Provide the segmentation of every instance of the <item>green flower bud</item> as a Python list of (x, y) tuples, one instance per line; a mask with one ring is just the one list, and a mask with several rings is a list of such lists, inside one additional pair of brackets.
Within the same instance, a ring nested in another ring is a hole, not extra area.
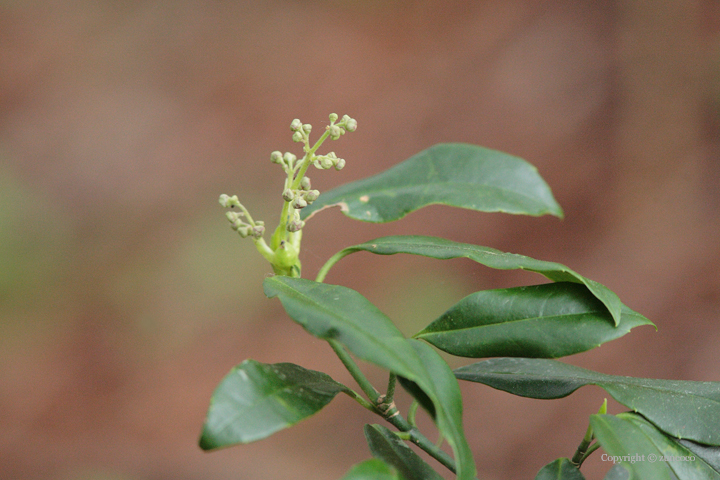
[(290, 128), (291, 130), (296, 132), (302, 128), (302, 124), (300, 120), (298, 119), (294, 119), (291, 123)]
[(308, 204), (312, 203), (313, 202), (319, 197), (320, 193), (318, 190), (311, 190), (306, 193), (304, 197)]
[(342, 134), (344, 133), (343, 129), (335, 125), (332, 125), (328, 127), (328, 129), (330, 134), (330, 138), (334, 140), (335, 140), (339, 139)]
[(328, 169), (332, 167), (334, 163), (332, 159), (327, 157), (320, 157), (319, 159), (322, 169)]
[(290, 164), (296, 161), (297, 159), (297, 157), (293, 154), (291, 152), (287, 152), (283, 155), (283, 159), (284, 159), (286, 163)]
[(344, 159), (340, 158), (341, 159), (337, 159), (337, 161), (335, 165), (335, 169), (339, 171), (340, 170), (345, 167), (346, 162)]
[(239, 221), (239, 216), (237, 212), (232, 212), (228, 211), (227, 213), (226, 211), (226, 217), (230, 223), (234, 223), (233, 224)]
[(338, 115), (334, 113), (332, 113), (329, 115), (329, 119), (331, 123), (332, 124), (336, 122), (338, 118)]
[(302, 128), (306, 135), (310, 133), (312, 129), (312, 125), (310, 124), (303, 124)]
[(237, 231), (242, 238), (246, 238), (249, 234), (250, 225), (241, 225), (238, 229), (237, 227)]
[(263, 235), (265, 228), (264, 226), (256, 225), (256, 226), (252, 228), (252, 230), (251, 234), (255, 239), (259, 239)]
[(298, 196), (293, 200), (292, 204), (293, 208), (297, 209), (301, 209), (307, 206), (307, 202), (302, 196)]
[(287, 231), (292, 232), (296, 232), (300, 230), (304, 227), (305, 223), (304, 221), (298, 220), (293, 220), (287, 224)]
[(348, 132), (352, 132), (356, 131), (357, 127), (357, 122), (355, 119), (349, 118), (345, 123), (345, 128), (346, 128)]
[(310, 190), (311, 186), (311, 183), (309, 177), (303, 177), (303, 178), (300, 183), (300, 189), (303, 190)]
[(283, 159), (282, 153), (279, 151), (273, 151), (271, 154), (271, 162), (275, 164), (281, 164)]
[(295, 196), (294, 192), (290, 189), (285, 189), (282, 195), (283, 199), (287, 202), (293, 201), (292, 200), (296, 197)]
[(258, 226), (263, 227), (264, 225), (264, 221), (257, 221), (255, 222), (256, 226)]
[(304, 137), (301, 131), (297, 131), (293, 134), (292, 139), (295, 142), (302, 142), (304, 139)]
[(235, 195), (231, 197), (225, 194), (221, 194), (219, 198), (219, 203), (224, 207), (229, 208), (227, 207), (232, 208), (236, 206), (240, 206), (240, 203), (236, 195)]

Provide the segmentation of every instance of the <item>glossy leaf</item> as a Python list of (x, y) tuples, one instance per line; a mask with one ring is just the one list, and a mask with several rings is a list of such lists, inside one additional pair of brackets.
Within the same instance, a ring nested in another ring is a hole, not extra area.
[(355, 465), (350, 470), (341, 480), (407, 480), (391, 467), (381, 460), (375, 459), (370, 459)]
[(418, 209), (431, 204), (440, 204), (487, 212), (502, 212), (537, 216), (547, 214), (562, 217), (562, 210), (553, 197), (551, 191), (534, 166), (519, 158), (502, 152), (467, 144), (439, 144), (425, 150), (377, 175), (347, 184), (324, 193), (312, 204), (301, 211), (301, 216), (304, 220), (322, 208), (339, 205), (346, 216), (363, 221), (381, 223), (397, 220)]
[(630, 476), (629, 472), (618, 464), (615, 465), (609, 470), (603, 480), (629, 480)]
[(701, 382), (648, 379), (608, 375), (547, 359), (511, 358), (496, 358), (461, 367), (454, 371), (457, 378), (480, 383), (524, 397), (549, 399), (565, 397), (584, 385), (596, 385), (606, 390), (616, 401), (641, 414), (663, 431), (674, 437), (688, 439), (708, 445), (720, 445), (720, 382)]
[(503, 252), (492, 248), (457, 242), (435, 237), (423, 236), (387, 236), (346, 248), (334, 256), (335, 261), (351, 253), (362, 251), (383, 255), (389, 255), (401, 253), (419, 255), (439, 259), (467, 258), (491, 268), (503, 270), (519, 269), (538, 273), (555, 282), (570, 282), (584, 284), (607, 308), (611, 314), (616, 325), (620, 322), (622, 314), (622, 303), (616, 294), (601, 284), (580, 275), (562, 264), (538, 260), (522, 255)]
[(630, 478), (644, 479), (648, 478), (655, 479), (702, 480), (720, 480), (720, 472), (687, 449), (674, 438), (666, 435), (645, 419), (637, 414), (627, 413), (615, 416), (609, 415), (591, 415), (590, 422), (597, 439), (609, 456), (613, 456), (626, 469), (630, 472)]
[(636, 326), (650, 323), (646, 318), (623, 305), (620, 323), (615, 327), (607, 309), (584, 285), (566, 282), (559, 282), (534, 286), (482, 291), (467, 296), (415, 336), (452, 355), (475, 358), (504, 356), (509, 357), (529, 357), (556, 358), (586, 351), (623, 336)]
[(538, 473), (535, 478), (535, 480), (585, 480), (585, 478), (580, 471), (572, 464), (568, 458), (559, 458), (543, 467)]
[(397, 437), (394, 433), (385, 427), (380, 425), (365, 425), (364, 430), (365, 436), (373, 456), (396, 468), (401, 475), (408, 480), (442, 480), (442, 477), (434, 470), (403, 441)]
[(311, 370), (290, 363), (264, 364), (249, 359), (234, 368), (220, 383), (213, 394), (206, 420), (200, 440), (200, 447), (205, 450), (210, 450), (240, 443), (247, 443), (267, 437), (279, 430), (293, 425), (317, 412), (330, 402), (337, 394), (347, 388), (324, 373)]
[[(456, 382), (448, 366), (444, 372), (436, 362), (443, 360), (430, 347), (419, 342), (405, 339), (389, 319), (358, 292), (345, 287), (329, 285), (298, 278), (275, 276), (264, 280), (265, 294), (271, 298), (277, 295), (289, 316), (304, 327), (311, 334), (322, 339), (333, 339), (343, 344), (351, 353), (364, 360), (382, 367), (416, 383), (432, 401), (437, 411), (436, 424), (446, 437), (454, 452), (458, 471), (458, 479), (473, 479), (475, 474), (475, 465), (462, 428), (462, 405), (457, 382), (454, 388), (447, 388), (451, 381)], [(442, 393), (437, 385), (444, 385)], [(428, 349), (436, 356), (431, 356)]]

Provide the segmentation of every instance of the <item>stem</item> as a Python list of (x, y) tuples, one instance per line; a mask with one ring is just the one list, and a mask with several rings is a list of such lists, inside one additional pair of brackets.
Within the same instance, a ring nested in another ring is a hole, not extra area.
[(340, 260), (346, 256), (350, 254), (355, 252), (356, 250), (351, 248), (347, 248), (337, 253), (328, 259), (318, 272), (317, 276), (315, 281), (321, 283), (323, 282), (327, 274), (332, 267)]
[(378, 410), (369, 402), (363, 398), (355, 391), (349, 388), (341, 390), (353, 399), (363, 407), (372, 412), (377, 414)]
[(586, 459), (596, 450), (602, 446), (598, 443), (594, 443), (596, 444), (591, 445), (587, 451), (580, 460), (577, 466), (579, 468), (585, 460)]
[(396, 383), (397, 376), (391, 372), (389, 376), (388, 383), (387, 391), (386, 392), (384, 401), (387, 403), (392, 403), (394, 400), (394, 395)]
[(404, 419), (393, 403), (389, 408), (381, 410), (377, 407), (384, 402), (384, 398), (379, 393), (360, 370), (358, 366), (352, 358), (345, 350), (341, 344), (335, 340), (327, 339), (328, 342), (344, 365), (372, 403), (372, 411), (381, 415), (390, 423), (403, 432), (409, 434), (409, 440), (426, 452), (451, 471), (456, 474), (456, 467), (453, 458), (428, 439), (414, 426)]
[(377, 404), (380, 394), (368, 380), (351, 357), (345, 350), (336, 340), (328, 339), (328, 342), (335, 352), (343, 364), (353, 377), (362, 390), (373, 404)]
[(456, 474), (456, 468), (455, 463), (451, 456), (443, 451), (426, 437), (415, 427), (409, 424), (401, 415), (398, 414), (386, 419), (402, 432), (407, 432), (410, 436), (410, 441), (415, 444), (442, 464), (452, 472)]
[[(572, 465), (573, 463), (578, 469), (588, 454), (588, 448), (593, 440), (593, 430), (591, 426), (589, 426), (583, 439), (577, 448), (571, 460)], [(593, 449), (590, 453), (592, 453)]]

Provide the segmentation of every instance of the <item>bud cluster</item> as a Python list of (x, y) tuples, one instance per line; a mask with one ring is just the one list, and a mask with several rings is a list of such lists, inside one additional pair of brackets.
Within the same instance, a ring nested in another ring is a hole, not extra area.
[(309, 134), (313, 127), (309, 124), (303, 124), (299, 119), (295, 119), (291, 122), (290, 129), (294, 132), (292, 137), (293, 141), (298, 142), (302, 142), (307, 144), (309, 141)]
[(284, 154), (279, 151), (273, 151), (271, 154), (271, 162), (277, 164), (282, 165), (284, 170), (288, 173), (293, 171), (295, 169), (297, 158), (298, 157), (290, 152), (285, 152)]
[(336, 156), (335, 152), (331, 152), (325, 155), (316, 156), (313, 163), (316, 168), (325, 170), (333, 167), (339, 171), (345, 166), (346, 162), (345, 160)]
[(356, 131), (357, 127), (357, 121), (349, 116), (348, 115), (344, 115), (339, 123), (335, 123), (338, 118), (337, 114), (332, 113), (329, 118), (330, 118), (331, 124), (325, 128), (329, 133), (332, 140), (337, 140), (348, 131), (348, 132), (352, 132)]
[[(230, 208), (238, 207), (241, 211), (232, 211), (226, 212), (226, 217), (231, 224), (231, 228), (236, 231), (243, 238), (250, 236), (255, 239), (260, 239), (265, 231), (264, 222), (260, 221), (254, 222), (245, 208), (240, 203), (236, 195), (231, 197), (223, 193), (219, 198), (219, 202), (223, 207)], [(247, 222), (242, 220), (241, 217), (247, 217)]]

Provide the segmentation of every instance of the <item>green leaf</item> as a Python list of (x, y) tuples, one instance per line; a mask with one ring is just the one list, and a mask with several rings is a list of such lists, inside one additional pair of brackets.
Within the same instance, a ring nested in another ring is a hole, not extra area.
[(547, 359), (511, 358), (496, 358), (461, 367), (454, 371), (457, 378), (480, 383), (524, 397), (550, 399), (565, 397), (584, 385), (596, 385), (606, 390), (616, 401), (641, 414), (663, 431), (674, 437), (688, 439), (708, 445), (720, 445), (720, 382), (702, 382), (648, 379), (608, 375)]
[(615, 465), (609, 470), (603, 480), (629, 480), (629, 471), (619, 465)]
[(406, 479), (384, 462), (377, 459), (370, 459), (355, 465), (350, 470), (341, 480), (406, 480)]
[(231, 370), (214, 391), (200, 441), (200, 446), (204, 451), (242, 443), (247, 443), (267, 437), (279, 430), (293, 425), (317, 412), (330, 402), (337, 394), (347, 388), (324, 373), (311, 370), (290, 363), (264, 364), (251, 360), (247, 360)]
[[(462, 406), (458, 385), (446, 363), (444, 372), (437, 362), (445, 363), (429, 346), (417, 341), (405, 339), (389, 319), (358, 292), (345, 287), (329, 285), (298, 278), (275, 276), (264, 280), (265, 294), (270, 298), (278, 296), (288, 315), (313, 335), (322, 339), (333, 339), (341, 343), (352, 353), (358, 357), (417, 383), (433, 402), (437, 411), (437, 425), (446, 437), (455, 454), (458, 479), (472, 479), (475, 474), (475, 465), (462, 428)], [(441, 392), (435, 382), (448, 389)], [(451, 382), (455, 382), (454, 388), (450, 388)]]
[(584, 285), (566, 282), (559, 282), (534, 286), (482, 291), (467, 296), (415, 336), (452, 355), (476, 358), (502, 356), (556, 358), (586, 351), (623, 336), (637, 326), (651, 323), (646, 319), (623, 305), (620, 323), (615, 327), (607, 309)]
[(591, 415), (590, 422), (597, 440), (610, 457), (617, 457), (617, 461), (630, 473), (630, 480), (670, 480), (670, 471), (663, 462), (650, 462), (646, 456), (657, 453), (657, 449), (638, 427), (632, 423), (611, 415)]
[(442, 480), (442, 477), (434, 470), (404, 442), (398, 438), (395, 434), (384, 426), (376, 425), (365, 425), (364, 430), (365, 436), (373, 456), (396, 468), (407, 480)]
[(431, 204), (440, 204), (487, 212), (501, 212), (539, 216), (548, 213), (562, 218), (562, 210), (553, 197), (550, 189), (538, 173), (536, 168), (520, 158), (494, 150), (467, 144), (438, 144), (377, 175), (341, 186), (323, 194), (311, 205), (301, 210), (301, 217), (305, 219), (324, 207), (339, 205), (344, 213), (351, 218), (368, 222), (381, 223), (397, 220), (418, 209)]
[(585, 480), (585, 478), (579, 470), (572, 464), (568, 458), (559, 458), (544, 466), (538, 473), (535, 478), (535, 480)]
[(467, 258), (491, 268), (503, 270), (519, 269), (538, 273), (556, 282), (570, 282), (583, 284), (605, 305), (612, 316), (616, 325), (620, 323), (623, 305), (617, 295), (601, 284), (580, 275), (562, 264), (538, 260), (522, 255), (503, 252), (492, 248), (457, 242), (435, 237), (423, 236), (387, 236), (346, 248), (334, 256), (329, 266), (346, 255), (359, 251), (365, 251), (376, 254), (387, 255), (402, 253), (419, 255), (439, 259)]
[(630, 472), (630, 478), (650, 479), (675, 478), (682, 480), (720, 480), (720, 473), (717, 468), (707, 463), (688, 449), (676, 439), (665, 434), (641, 416), (633, 413), (624, 413), (616, 416), (606, 415), (592, 415), (590, 421), (598, 441), (609, 455), (622, 462), (621, 465)]

